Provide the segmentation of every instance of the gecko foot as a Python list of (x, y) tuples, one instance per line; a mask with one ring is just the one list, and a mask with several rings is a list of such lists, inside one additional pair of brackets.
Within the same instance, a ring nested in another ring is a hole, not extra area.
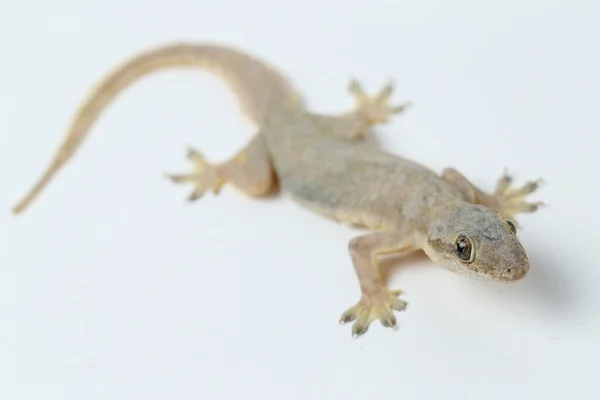
[(407, 306), (406, 302), (397, 297), (403, 292), (399, 290), (392, 291), (385, 289), (373, 294), (363, 294), (359, 302), (355, 305), (343, 313), (340, 319), (340, 323), (344, 324), (355, 320), (352, 329), (352, 336), (356, 338), (366, 333), (371, 322), (379, 319), (383, 326), (395, 328), (396, 324), (396, 319), (394, 315), (394, 310), (399, 311), (405, 310)]
[(512, 187), (513, 178), (505, 168), (502, 176), (498, 180), (496, 187), (492, 196), (494, 202), (497, 209), (503, 214), (514, 219), (514, 215), (518, 213), (529, 213), (537, 211), (545, 203), (539, 202), (530, 203), (525, 201), (525, 197), (536, 191), (543, 182), (543, 179), (532, 180), (519, 187)]
[(394, 89), (393, 83), (389, 83), (377, 94), (373, 96), (367, 95), (362, 86), (358, 81), (353, 79), (350, 83), (349, 88), (350, 93), (354, 96), (357, 104), (357, 112), (362, 113), (370, 124), (383, 123), (389, 122), (391, 115), (400, 113), (406, 110), (413, 103), (409, 101), (395, 105), (390, 105), (389, 101)]
[(187, 157), (191, 161), (193, 168), (192, 172), (184, 174), (165, 174), (173, 183), (187, 183), (192, 184), (194, 188), (188, 197), (187, 200), (191, 202), (200, 199), (206, 191), (211, 191), (215, 194), (217, 194), (224, 183), (224, 181), (219, 177), (217, 167), (209, 164), (199, 152), (190, 147), (187, 153)]

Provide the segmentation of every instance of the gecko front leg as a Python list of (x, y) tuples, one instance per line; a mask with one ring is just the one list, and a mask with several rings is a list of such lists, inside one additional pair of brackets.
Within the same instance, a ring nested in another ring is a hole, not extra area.
[(472, 183), (463, 175), (454, 168), (446, 168), (442, 173), (442, 178), (456, 187), (473, 203), (480, 204), (498, 212), (516, 224), (518, 224), (514, 217), (517, 213), (531, 213), (536, 211), (545, 203), (541, 202), (530, 203), (525, 201), (525, 197), (537, 190), (541, 182), (541, 179), (530, 181), (519, 187), (511, 187), (513, 180), (506, 170), (498, 180), (494, 192), (490, 194), (484, 192)]
[(361, 299), (352, 307), (343, 313), (340, 319), (340, 323), (355, 321), (352, 328), (353, 337), (364, 335), (372, 321), (379, 319), (385, 327), (395, 327), (396, 321), (393, 310), (402, 311), (408, 306), (406, 302), (397, 297), (403, 292), (399, 290), (390, 290), (386, 288), (381, 277), (377, 259), (378, 255), (393, 253), (399, 253), (403, 255), (418, 250), (413, 237), (395, 232), (377, 232), (353, 238), (349, 244), (349, 250), (352, 261), (361, 289)]

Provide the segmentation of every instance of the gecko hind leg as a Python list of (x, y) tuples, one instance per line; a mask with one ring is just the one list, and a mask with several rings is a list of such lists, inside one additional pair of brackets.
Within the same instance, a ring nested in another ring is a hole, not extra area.
[(351, 79), (349, 86), (349, 90), (355, 99), (357, 107), (357, 113), (362, 114), (369, 124), (373, 125), (379, 123), (379, 124), (388, 123), (392, 115), (404, 112), (408, 107), (412, 106), (412, 102), (408, 101), (395, 105), (390, 105), (390, 99), (395, 87), (392, 82), (387, 83), (376, 95), (371, 96), (366, 93), (361, 83), (355, 79)]
[(187, 157), (192, 165), (192, 171), (188, 173), (172, 174), (165, 174), (173, 183), (185, 183), (193, 185), (193, 189), (187, 199), (190, 202), (200, 199), (207, 191), (211, 191), (217, 195), (225, 182), (219, 175), (217, 166), (209, 164), (200, 152), (190, 147), (187, 152)]
[(363, 140), (370, 136), (371, 129), (374, 125), (388, 123), (392, 115), (404, 112), (412, 103), (409, 101), (392, 106), (389, 101), (393, 90), (393, 85), (390, 83), (383, 88), (379, 93), (373, 96), (367, 95), (362, 86), (357, 80), (351, 80), (349, 90), (355, 99), (356, 103), (356, 107), (352, 110), (338, 115), (329, 115), (309, 114), (313, 121), (319, 126), (319, 130), (325, 134), (343, 139), (352, 140)]
[(221, 164), (209, 164), (198, 150), (189, 148), (187, 155), (193, 166), (192, 171), (187, 173), (171, 174), (165, 174), (172, 182), (192, 184), (193, 189), (187, 199), (191, 202), (199, 199), (208, 191), (218, 194), (223, 186), (228, 182), (248, 196), (257, 197), (265, 195), (272, 189), (275, 183), (275, 176), (264, 140), (261, 135), (257, 135), (251, 142), (234, 157)]

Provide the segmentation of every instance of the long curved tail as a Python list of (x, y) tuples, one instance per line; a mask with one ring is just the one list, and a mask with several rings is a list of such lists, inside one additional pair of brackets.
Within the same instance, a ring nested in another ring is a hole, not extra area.
[(70, 159), (85, 139), (92, 125), (104, 109), (127, 87), (142, 77), (159, 70), (176, 67), (195, 67), (209, 70), (222, 78), (237, 95), (243, 114), (257, 124), (263, 123), (271, 106), (297, 109), (303, 107), (301, 96), (285, 77), (263, 62), (240, 51), (220, 45), (184, 43), (175, 43), (150, 50), (133, 57), (107, 75), (90, 93), (78, 110), (65, 137), (50, 164), (26, 195), (13, 207), (13, 213), (18, 214), (24, 211), (58, 172)]

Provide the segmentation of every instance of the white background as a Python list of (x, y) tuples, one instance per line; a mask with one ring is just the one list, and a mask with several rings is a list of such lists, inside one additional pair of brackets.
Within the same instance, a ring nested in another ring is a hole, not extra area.
[[(301, 1), (246, 1), (24, 0), (0, 5), (0, 154), (1, 164), (0, 223), (0, 398), (4, 400), (182, 399), (463, 399), (597, 399), (600, 346), (599, 168), (600, 5), (593, 1)], [(531, 200), (544, 200), (549, 207), (519, 219), (524, 228), (519, 234), (531, 257), (531, 273), (513, 286), (482, 282), (449, 273), (421, 256), (391, 263), (390, 287), (403, 289), (410, 308), (399, 314), (395, 333), (375, 322), (364, 337), (352, 341), (349, 327), (336, 324), (341, 313), (359, 299), (359, 290), (347, 251), (347, 241), (358, 232), (316, 216), (282, 196), (267, 200), (250, 200), (228, 186), (219, 197), (209, 196), (192, 205), (184, 204), (189, 188), (172, 186), (161, 173), (186, 170), (185, 145), (190, 142), (214, 160), (225, 159), (247, 142), (256, 128), (240, 117), (234, 97), (222, 83), (207, 73), (174, 70), (157, 74), (136, 84), (104, 113), (80, 152), (25, 214), (16, 218), (8, 212), (46, 166), (74, 112), (90, 88), (105, 72), (136, 52), (171, 41), (184, 39), (227, 43), (262, 57), (290, 76), (313, 110), (336, 113), (354, 105), (346, 90), (349, 78), (356, 75), (372, 93), (392, 77), (397, 82), (396, 100), (412, 100), (416, 107), (377, 131), (384, 147), (436, 169), (452, 166), (486, 189), (491, 189), (505, 166), (517, 173), (517, 183), (543, 176), (547, 183)]]

